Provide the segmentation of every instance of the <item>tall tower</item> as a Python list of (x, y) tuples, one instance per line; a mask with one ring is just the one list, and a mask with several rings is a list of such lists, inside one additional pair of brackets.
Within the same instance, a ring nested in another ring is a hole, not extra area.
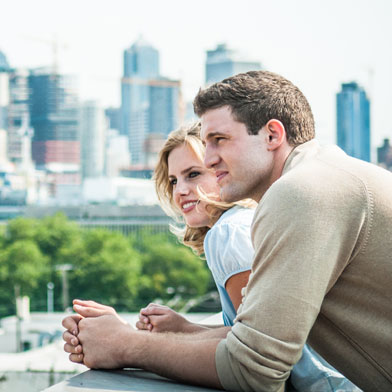
[(14, 69), (10, 67), (4, 54), (0, 51), (0, 129), (5, 129), (7, 132), (7, 154), (10, 161), (19, 165), (26, 160), (24, 155), (25, 149), (23, 145), (26, 134), (26, 130), (29, 126), (29, 108), (28, 101), (29, 97), (28, 88), (28, 70)]
[(26, 129), (29, 128), (29, 92), (28, 79), (29, 73), (27, 70), (19, 69), (12, 69), (9, 74), (9, 84), (10, 100), (8, 108), (8, 155), (10, 160), (15, 163), (20, 164), (25, 161), (30, 159), (31, 151), (28, 153), (28, 157), (25, 156), (26, 149), (24, 145), (26, 140)]
[(132, 165), (147, 166), (154, 166), (154, 160), (150, 158), (156, 153), (157, 145), (161, 145), (169, 132), (176, 128), (179, 122), (180, 86), (180, 82), (162, 77), (159, 73), (159, 55), (158, 51), (141, 38), (124, 52), (124, 75), (121, 82), (122, 101), (121, 108), (121, 134), (128, 135)]
[(0, 51), (0, 129), (6, 130), (8, 127), (8, 117), (9, 95), (9, 74), (10, 68), (7, 60), (5, 55)]
[(378, 164), (389, 170), (392, 170), (392, 145), (390, 144), (390, 140), (387, 138), (383, 140), (383, 145), (377, 148), (377, 160)]
[(104, 166), (105, 148), (107, 124), (104, 109), (99, 106), (97, 102), (93, 101), (86, 101), (81, 106), (80, 126), (81, 154), (81, 168), (82, 178), (98, 177), (103, 175)]
[(61, 75), (43, 72), (36, 70), (29, 75), (30, 105), (30, 121), (34, 131), (32, 150), (33, 154), (33, 159), (38, 167), (48, 167), (53, 164), (63, 166), (66, 171), (70, 169), (74, 171), (78, 170), (80, 162), (79, 119), (79, 110), (76, 95), (72, 89), (72, 79)]
[(260, 62), (248, 59), (243, 55), (236, 51), (228, 48), (226, 44), (218, 44), (215, 50), (207, 50), (206, 67), (206, 85), (211, 84), (222, 80), (233, 75), (253, 70), (258, 70), (262, 69)]
[(337, 143), (348, 155), (370, 162), (370, 103), (367, 97), (364, 89), (355, 82), (342, 84), (342, 90), (337, 95)]
[(146, 41), (142, 38), (139, 38), (129, 49), (124, 50), (124, 77), (136, 77), (142, 79), (156, 79), (159, 75), (159, 52)]

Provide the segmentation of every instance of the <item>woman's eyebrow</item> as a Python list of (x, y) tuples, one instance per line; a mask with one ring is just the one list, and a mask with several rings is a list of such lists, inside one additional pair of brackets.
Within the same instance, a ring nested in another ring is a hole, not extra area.
[(192, 166), (188, 168), (181, 171), (182, 176), (183, 175), (195, 169), (202, 169), (202, 167), (200, 166)]
[[(201, 166), (191, 166), (191, 167), (184, 169), (179, 173), (182, 175), (187, 174), (189, 172), (195, 169), (200, 170), (201, 170), (205, 167)], [(176, 176), (172, 174), (169, 174), (168, 177), (171, 178), (175, 178)]]

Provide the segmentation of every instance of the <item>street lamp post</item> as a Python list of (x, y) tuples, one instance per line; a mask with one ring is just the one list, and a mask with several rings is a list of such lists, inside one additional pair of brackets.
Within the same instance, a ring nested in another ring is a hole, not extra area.
[(48, 313), (52, 313), (54, 310), (54, 292), (53, 294), (54, 285), (52, 282), (48, 282), (50, 283), (47, 283), (47, 311)]
[(69, 291), (68, 286), (67, 271), (73, 270), (73, 266), (69, 264), (62, 264), (56, 266), (56, 270), (58, 270), (61, 272), (62, 282), (62, 296), (63, 310), (65, 311), (67, 308), (69, 304)]

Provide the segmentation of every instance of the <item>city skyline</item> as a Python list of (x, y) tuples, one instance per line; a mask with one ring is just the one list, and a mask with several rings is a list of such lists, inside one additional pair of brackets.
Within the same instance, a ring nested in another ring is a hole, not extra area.
[(392, 3), (385, 0), (340, 1), (334, 0), (327, 4), (301, 0), (294, 2), (279, 0), (272, 4), (267, 2), (243, 1), (240, 6), (234, 1), (209, 2), (202, 0), (190, 11), (187, 5), (175, 0), (164, 2), (153, 1), (146, 5), (117, 0), (108, 7), (106, 2), (93, 2), (89, 0), (78, 3), (72, 0), (65, 4), (41, 0), (31, 3), (24, 0), (16, 0), (5, 7), (0, 28), (0, 47), (12, 67), (32, 67), (54, 64), (50, 42), (56, 33), (58, 40), (58, 65), (61, 72), (78, 75), (80, 79), (80, 94), (82, 99), (99, 99), (104, 106), (119, 106), (123, 51), (141, 35), (160, 51), (162, 75), (181, 80), (185, 99), (190, 100), (204, 83), (204, 67), (206, 52), (222, 42), (261, 63), (266, 69), (282, 74), (300, 87), (308, 98), (315, 114), (318, 138), (324, 142), (335, 142), (336, 125), (335, 95), (339, 90), (341, 83), (355, 81), (364, 86), (372, 103), (372, 153), (385, 137), (392, 137), (392, 127), (387, 119), (392, 103), (392, 53), (388, 49), (392, 30), (388, 19), (392, 9)]

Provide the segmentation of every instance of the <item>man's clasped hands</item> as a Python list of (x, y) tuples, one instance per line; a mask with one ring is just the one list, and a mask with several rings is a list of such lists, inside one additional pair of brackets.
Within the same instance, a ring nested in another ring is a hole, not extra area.
[(168, 307), (152, 303), (140, 310), (138, 320), (136, 324), (136, 329), (119, 316), (114, 308), (92, 301), (87, 301), (75, 299), (73, 303), (73, 308), (77, 314), (64, 318), (62, 323), (66, 331), (62, 334), (65, 342), (64, 349), (69, 355), (71, 362), (82, 363), (90, 368), (121, 368), (130, 363), (130, 358), (139, 354), (135, 350), (136, 346), (132, 344), (135, 340), (139, 340), (143, 334), (151, 332), (191, 332), (195, 325)]

